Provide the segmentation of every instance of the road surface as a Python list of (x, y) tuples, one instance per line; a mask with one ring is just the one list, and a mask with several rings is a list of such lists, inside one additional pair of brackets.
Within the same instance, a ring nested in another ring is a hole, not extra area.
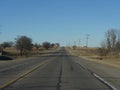
[(63, 49), (60, 50), (44, 56), (38, 57), (34, 59), (20, 61), (16, 62), (17, 61), (8, 64), (2, 65), (0, 67), (0, 89), (3, 90), (114, 90), (114, 87), (111, 86), (90, 70), (85, 67), (84, 67), (82, 63), (78, 63), (75, 61), (76, 57), (71, 55)]

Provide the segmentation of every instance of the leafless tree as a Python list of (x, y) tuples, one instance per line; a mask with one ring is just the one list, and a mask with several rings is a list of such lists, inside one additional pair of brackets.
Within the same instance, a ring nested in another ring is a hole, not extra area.
[[(107, 31), (105, 35), (105, 39), (104, 44), (107, 49), (109, 52), (110, 53), (120, 53), (120, 31), (116, 29), (111, 29)], [(102, 44), (102, 46), (103, 46), (103, 45)]]
[(116, 48), (116, 52), (117, 50), (120, 56), (120, 31), (118, 31), (117, 34), (117, 39)]
[(106, 44), (105, 40), (104, 42), (103, 40), (101, 43), (101, 48), (99, 48), (100, 57), (101, 56), (106, 56), (108, 54), (108, 50)]
[(42, 47), (48, 50), (51, 46), (50, 42), (43, 42)]
[(12, 47), (13, 46), (13, 42), (9, 41), (8, 42), (4, 42), (0, 45), (5, 49), (7, 47)]
[(38, 51), (41, 46), (40, 44), (36, 43), (32, 45), (37, 49)]
[(32, 39), (26, 36), (19, 36), (15, 39), (16, 41), (16, 47), (19, 51), (20, 49), (20, 53), (21, 57), (23, 54), (27, 55), (27, 51), (30, 51), (32, 48), (33, 43), (32, 45)]
[(106, 40), (107, 48), (111, 51), (115, 50), (117, 41), (117, 30), (115, 29), (110, 29), (112, 30), (108, 30), (106, 33)]

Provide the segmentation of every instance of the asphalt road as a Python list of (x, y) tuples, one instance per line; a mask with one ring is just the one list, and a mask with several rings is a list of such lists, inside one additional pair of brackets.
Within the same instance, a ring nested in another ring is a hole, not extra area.
[(69, 54), (63, 49), (45, 56), (39, 57), (35, 58), (37, 59), (23, 60), (22, 62), (9, 64), (13, 66), (6, 65), (9, 67), (5, 67), (5, 65), (1, 66), (0, 75), (0, 89), (3, 90), (115, 90), (107, 84), (101, 80), (93, 73), (89, 70), (82, 66), (82, 63), (76, 63), (74, 59), (76, 59), (76, 57)]

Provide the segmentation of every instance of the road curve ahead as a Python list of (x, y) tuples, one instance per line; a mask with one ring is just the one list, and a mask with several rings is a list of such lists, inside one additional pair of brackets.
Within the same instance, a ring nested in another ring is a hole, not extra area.
[[(111, 88), (104, 83), (102, 82), (98, 79), (88, 70), (83, 67), (79, 64), (74, 62), (74, 56), (70, 55), (63, 49), (62, 49), (58, 52), (57, 52), (45, 57), (48, 59), (52, 57), (54, 57), (53, 59), (48, 62), (50, 63), (45, 64), (41, 67), (39, 67), (35, 70), (32, 72), (31, 72), (22, 78), (13, 83), (3, 89), (6, 90), (112, 90), (112, 88)], [(39, 63), (38, 61), (37, 63)]]

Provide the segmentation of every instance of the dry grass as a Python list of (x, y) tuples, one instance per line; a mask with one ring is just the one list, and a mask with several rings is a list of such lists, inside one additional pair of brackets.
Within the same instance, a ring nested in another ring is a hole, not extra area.
[[(3, 51), (5, 52), (4, 55), (10, 57), (14, 59), (17, 59), (26, 58), (26, 56), (25, 55), (21, 56), (20, 55), (20, 51), (16, 50), (16, 48), (12, 47), (14, 48), (7, 48)], [(46, 50), (42, 48), (43, 49), (35, 50), (35, 49), (29, 52), (27, 56), (28, 57), (32, 57), (39, 56), (41, 55), (50, 53), (56, 50), (56, 48), (51, 48), (48, 50)]]
[(97, 56), (98, 54), (97, 49), (93, 48), (78, 48), (74, 49), (71, 49), (73, 53), (74, 52), (76, 55), (85, 56)]
[(75, 48), (77, 49), (67, 48), (75, 55), (80, 56), (84, 56), (88, 57), (92, 59), (96, 59), (103, 60), (101, 59), (112, 60), (118, 60), (116, 61), (120, 60), (120, 56), (113, 55), (101, 56), (100, 55), (99, 50), (98, 52), (98, 48)]
[(97, 49), (95, 48), (81, 48), (73, 49), (69, 47), (65, 48), (73, 55), (82, 57), (83, 58), (90, 61), (99, 63), (108, 65), (114, 67), (120, 68), (120, 55), (119, 57), (117, 56), (111, 55), (113, 56), (110, 55), (102, 57), (101, 57), (97, 51)]

